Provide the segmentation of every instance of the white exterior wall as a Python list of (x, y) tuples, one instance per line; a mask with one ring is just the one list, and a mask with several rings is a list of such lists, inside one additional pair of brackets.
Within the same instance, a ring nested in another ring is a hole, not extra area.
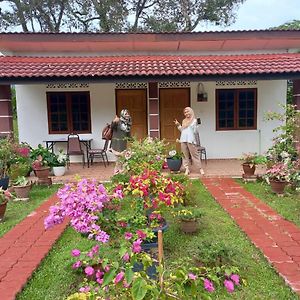
[[(201, 128), (201, 144), (206, 147), (208, 158), (240, 158), (243, 152), (256, 152), (262, 154), (272, 145), (272, 138), (274, 134), (272, 131), (279, 123), (268, 121), (264, 121), (264, 114), (268, 111), (280, 111), (279, 103), (286, 103), (286, 97), (287, 84), (286, 80), (272, 80), (268, 81), (257, 81), (257, 85), (241, 86), (216, 86), (216, 82), (204, 82), (204, 88), (208, 95), (208, 102), (197, 102), (197, 83), (191, 83), (191, 106), (194, 110), (196, 116), (201, 118), (202, 123)], [(257, 88), (257, 130), (240, 130), (216, 131), (216, 108), (215, 89), (225, 89), (226, 88)]]
[[(285, 103), (286, 99), (286, 91), (287, 85), (286, 80), (274, 80), (270, 81), (257, 81), (257, 85), (251, 86), (230, 86), (222, 87), (216, 86), (216, 82), (203, 82), (205, 90), (208, 94), (208, 102), (196, 102), (198, 82), (191, 82), (191, 106), (194, 110), (197, 117), (201, 117), (202, 122), (201, 139), (202, 144), (207, 150), (208, 158), (239, 158), (243, 152), (253, 152), (262, 153), (267, 150), (270, 145), (273, 136), (272, 129), (278, 125), (274, 122), (267, 122), (263, 121), (264, 115), (266, 111), (280, 111), (278, 103)], [(101, 138), (102, 129), (107, 122), (111, 122), (115, 115), (115, 83), (102, 83), (100, 84), (89, 84), (89, 88), (73, 89), (47, 89), (45, 84), (35, 85), (17, 85), (16, 88), (19, 134), (19, 138), (20, 142), (26, 142), (35, 147), (40, 143), (44, 145), (43, 141), (50, 138), (64, 137), (68, 134), (48, 134), (48, 126), (46, 91), (89, 91), (91, 103), (91, 134), (79, 134), (83, 137), (92, 138), (92, 147), (103, 147), (104, 142)], [(215, 89), (218, 88), (247, 88), (257, 87), (257, 102), (258, 106), (257, 117), (257, 130), (216, 131), (216, 112)], [(62, 149), (65, 144), (58, 144), (55, 149)], [(113, 161), (114, 157), (109, 152), (109, 159)]]
[[(92, 138), (92, 148), (101, 148), (104, 146), (104, 142), (101, 138), (102, 130), (106, 123), (110, 123), (115, 116), (115, 84), (111, 83), (107, 83), (105, 84), (89, 84), (89, 88), (67, 89), (47, 89), (45, 84), (35, 85), (17, 85), (16, 90), (18, 118), (19, 136), (20, 142), (26, 142), (35, 148), (39, 144), (46, 145), (43, 141), (47, 139), (67, 137), (67, 134), (49, 134), (48, 127), (47, 105), (46, 92), (79, 91), (90, 91), (91, 119), (91, 134), (80, 134), (81, 137)], [(54, 149), (66, 149), (66, 143), (57, 143)], [(80, 161), (81, 158), (72, 157), (72, 161)], [(109, 159), (114, 159), (113, 155), (109, 156), (108, 152)]]

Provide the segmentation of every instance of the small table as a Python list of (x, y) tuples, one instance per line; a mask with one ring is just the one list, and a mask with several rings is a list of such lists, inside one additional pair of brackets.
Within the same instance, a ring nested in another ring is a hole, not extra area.
[[(48, 139), (43, 141), (46, 145), (47, 149), (51, 150), (52, 152), (53, 154), (54, 152), (54, 145), (57, 143), (67, 143), (68, 141), (68, 139), (66, 138), (50, 138)], [(93, 139), (91, 138), (80, 138), (80, 143), (81, 143), (85, 146), (86, 150), (87, 161), (88, 163), (88, 150), (91, 149), (91, 143)]]

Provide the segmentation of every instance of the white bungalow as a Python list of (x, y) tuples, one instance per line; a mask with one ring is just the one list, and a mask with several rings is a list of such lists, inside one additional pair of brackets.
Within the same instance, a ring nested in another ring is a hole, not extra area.
[(14, 85), (16, 89), (19, 136), (20, 141), (36, 146), (42, 142), (66, 138), (70, 132), (78, 133), (82, 138), (91, 139), (93, 147), (100, 147), (104, 144), (101, 138), (101, 129), (123, 108), (129, 109), (133, 120), (133, 133), (139, 137), (150, 136), (173, 141), (179, 136), (173, 122), (175, 118), (182, 120), (183, 107), (191, 106), (202, 123), (201, 143), (207, 148), (208, 158), (239, 158), (243, 152), (255, 152), (262, 153), (270, 146), (275, 122), (264, 122), (265, 111), (279, 111), (278, 103), (286, 103), (287, 80), (293, 80), (294, 86), (295, 102), (300, 109), (300, 52), (300, 31), (295, 30), (249, 31), (187, 33), (42, 33), (0, 33), (0, 130), (0, 134), (9, 134), (12, 130), (10, 85)]

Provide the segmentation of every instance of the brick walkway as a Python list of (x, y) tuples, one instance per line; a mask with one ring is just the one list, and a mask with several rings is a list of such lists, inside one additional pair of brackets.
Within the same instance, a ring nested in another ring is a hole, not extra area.
[(285, 220), (267, 205), (262, 202), (231, 179), (227, 178), (203, 178), (202, 181), (208, 190), (218, 202), (236, 222), (254, 244), (255, 246), (259, 248), (267, 259), (284, 279), (287, 284), (297, 293), (300, 295), (300, 230), (297, 226), (290, 222)]
[(54, 195), (45, 202), (37, 209), (11, 230), (4, 235), (0, 240), (0, 300), (11, 300), (15, 299), (16, 294), (20, 291), (42, 260), (47, 254), (55, 242), (59, 237), (67, 225), (67, 222), (56, 226), (52, 230), (45, 231), (43, 222), (45, 217), (47, 216), (49, 207), (55, 203), (58, 198)]

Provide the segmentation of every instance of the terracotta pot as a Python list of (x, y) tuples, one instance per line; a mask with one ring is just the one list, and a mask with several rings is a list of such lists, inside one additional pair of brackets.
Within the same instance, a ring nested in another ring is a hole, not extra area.
[(198, 220), (194, 219), (192, 220), (181, 220), (180, 226), (181, 230), (185, 233), (193, 233), (197, 232), (198, 228)]
[(253, 176), (255, 172), (256, 167), (255, 165), (251, 165), (247, 163), (244, 163), (242, 164), (243, 170), (246, 176)]
[(174, 171), (176, 172), (180, 170), (182, 163), (182, 159), (177, 159), (167, 158), (167, 162), (168, 168), (171, 170), (169, 171)]
[(34, 170), (35, 174), (38, 178), (48, 178), (48, 177), (50, 173), (50, 167), (43, 167), (39, 169), (36, 169)]
[(277, 194), (283, 194), (284, 192), (285, 187), (287, 184), (287, 182), (285, 181), (274, 180), (270, 180), (270, 184), (272, 191), (276, 193)]
[(1, 204), (0, 205), (0, 222), (4, 219), (5, 211), (6, 211), (7, 203), (9, 201), (7, 201)]
[(16, 194), (17, 198), (22, 199), (28, 199), (29, 197), (29, 193), (31, 189), (32, 186), (31, 183), (25, 186), (14, 186), (14, 191)]

